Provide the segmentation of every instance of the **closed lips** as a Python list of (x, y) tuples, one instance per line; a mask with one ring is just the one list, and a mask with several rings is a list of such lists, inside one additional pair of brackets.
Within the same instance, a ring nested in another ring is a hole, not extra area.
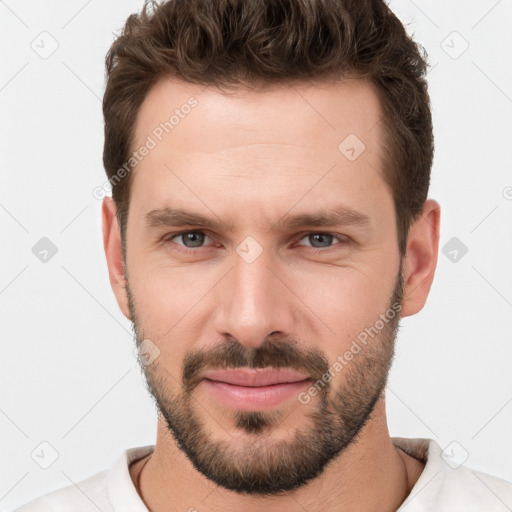
[(229, 369), (225, 370), (208, 371), (203, 376), (204, 379), (225, 383), (238, 386), (255, 387), (267, 386), (281, 384), (300, 382), (308, 379), (308, 376), (291, 370), (263, 369)]

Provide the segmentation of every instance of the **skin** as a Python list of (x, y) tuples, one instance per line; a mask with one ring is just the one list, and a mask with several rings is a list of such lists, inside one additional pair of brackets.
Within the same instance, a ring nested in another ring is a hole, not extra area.
[[(140, 147), (152, 131), (192, 95), (199, 104), (134, 168), (127, 227), (126, 263), (123, 256), (115, 205), (109, 196), (103, 201), (103, 235), (111, 285), (123, 314), (133, 321), (126, 291), (126, 274), (137, 308), (137, 320), (160, 351), (158, 365), (165, 368), (165, 386), (179, 393), (183, 360), (190, 349), (212, 348), (228, 334), (247, 347), (257, 348), (272, 331), (295, 336), (305, 347), (319, 348), (331, 364), (349, 348), (354, 338), (386, 312), (400, 266), (393, 197), (382, 176), (382, 111), (373, 86), (361, 80), (335, 84), (307, 84), (268, 89), (263, 92), (241, 89), (228, 96), (218, 91), (165, 78), (151, 89), (141, 108), (135, 131), (135, 147)], [(151, 512), (195, 509), (212, 511), (282, 511), (395, 511), (421, 475), (424, 465), (396, 448), (389, 437), (383, 395), (359, 435), (317, 478), (293, 492), (267, 497), (243, 495), (216, 485), (196, 470), (174, 441), (163, 418), (159, 416), (155, 452), (130, 466), (131, 476)], [(411, 226), (403, 268), (404, 290), (401, 317), (413, 315), (423, 309), (433, 280), (438, 254), (440, 205), (429, 198), (419, 219)], [(275, 233), (268, 229), (287, 214), (312, 212), (342, 204), (370, 217), (369, 226), (308, 227)], [(201, 388), (194, 396), (201, 406), (195, 409), (216, 440), (226, 439), (240, 448), (251, 442), (245, 433), (237, 430), (232, 418)], [(204, 229), (194, 226), (149, 228), (144, 219), (146, 212), (169, 206), (195, 211), (233, 225), (233, 231)], [(305, 422), (308, 406), (293, 400), (285, 404), (287, 414), (271, 434), (276, 441)], [(193, 255), (178, 251), (184, 242), (180, 236), (163, 245), (163, 237), (197, 228), (209, 236)], [(337, 147), (349, 134), (355, 134), (367, 147), (355, 161), (348, 160)], [(321, 232), (345, 235), (351, 242), (343, 245), (338, 238), (315, 254), (307, 235)], [(261, 255), (249, 265), (235, 250), (250, 235), (262, 249)], [(346, 377), (342, 370), (332, 380), (334, 387)]]

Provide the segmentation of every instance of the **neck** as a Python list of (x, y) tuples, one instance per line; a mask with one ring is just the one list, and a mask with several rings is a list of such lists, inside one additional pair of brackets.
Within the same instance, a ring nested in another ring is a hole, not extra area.
[(380, 400), (376, 406), (371, 419), (361, 431), (357, 441), (353, 443), (325, 468), (321, 475), (299, 489), (279, 496), (259, 497), (244, 495), (219, 487), (197, 471), (176, 444), (163, 419), (159, 418), (155, 450), (150, 456), (134, 464), (130, 469), (134, 482), (138, 482), (138, 491), (150, 512), (165, 512), (170, 509), (183, 510), (206, 509), (210, 512), (243, 510), (247, 512), (258, 512), (263, 508), (269, 512), (280, 512), (284, 509), (291, 512), (327, 512), (341, 510), (348, 512), (378, 512), (395, 511), (405, 499), (418, 479), (424, 467), (423, 463), (412, 458), (394, 446), (388, 432), (385, 414), (384, 400)]

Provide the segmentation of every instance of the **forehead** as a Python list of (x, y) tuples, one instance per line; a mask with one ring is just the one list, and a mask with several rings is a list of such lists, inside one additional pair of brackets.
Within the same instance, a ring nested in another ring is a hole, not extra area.
[(332, 83), (290, 85), (254, 90), (240, 88), (228, 92), (167, 78), (158, 82), (149, 92), (140, 108), (135, 130), (134, 151), (146, 146), (152, 147), (134, 168), (131, 196), (138, 196), (140, 207), (147, 211), (166, 206), (183, 206), (183, 192), (204, 211), (204, 206), (219, 201), (220, 195), (238, 197), (247, 205), (265, 201), (269, 204), (282, 204), (283, 209), (307, 194), (306, 203), (328, 206), (328, 193), (344, 196), (347, 205), (361, 198), (362, 190), (366, 192), (369, 211), (376, 208), (370, 202), (390, 200), (382, 169), (382, 139), (381, 106), (372, 84), (360, 80)]
[[(369, 151), (375, 150), (371, 143), (378, 134), (379, 130), (372, 134), (381, 117), (381, 108), (375, 89), (369, 82), (361, 80), (351, 80), (333, 83), (302, 83), (251, 89), (241, 87), (231, 90), (221, 91), (215, 88), (185, 83), (176, 79), (168, 78), (158, 81), (150, 90), (140, 108), (135, 128), (135, 146), (141, 145), (147, 136), (162, 131), (168, 145), (194, 142), (201, 151), (210, 152), (246, 144), (267, 142), (311, 146), (312, 141), (318, 149), (332, 148), (337, 149), (338, 143), (350, 134), (357, 135), (366, 145)], [(322, 140), (318, 140), (318, 134), (322, 134)], [(216, 129), (212, 131), (212, 124)]]

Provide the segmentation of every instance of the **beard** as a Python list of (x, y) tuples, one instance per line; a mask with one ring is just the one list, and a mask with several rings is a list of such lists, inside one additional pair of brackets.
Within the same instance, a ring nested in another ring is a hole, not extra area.
[[(161, 363), (161, 357), (146, 366), (141, 364), (147, 388), (177, 445), (185, 454), (196, 470), (215, 483), (227, 489), (243, 494), (265, 496), (277, 495), (297, 489), (320, 475), (331, 461), (358, 439), (358, 435), (369, 420), (376, 404), (383, 393), (394, 356), (394, 348), (400, 316), (396, 309), (403, 296), (403, 277), (401, 268), (388, 307), (396, 313), (383, 327), (350, 361), (346, 361), (337, 380), (341, 381), (334, 389), (332, 380), (326, 378), (333, 366), (319, 349), (304, 350), (290, 337), (270, 335), (256, 348), (248, 347), (231, 338), (213, 348), (189, 351), (184, 358), (180, 384)], [(216, 439), (213, 435), (208, 420), (209, 416), (195, 397), (194, 392), (201, 381), (203, 373), (208, 369), (243, 368), (287, 368), (307, 373), (311, 381), (319, 392), (306, 403), (299, 401), (304, 409), (304, 420), (283, 439), (273, 439), (272, 434), (291, 412), (279, 407), (263, 411), (247, 411), (233, 410), (224, 412), (235, 425), (237, 432), (246, 435), (242, 443), (237, 435), (237, 442)], [(126, 286), (137, 347), (145, 338), (135, 312), (135, 302), (126, 279)], [(204, 421), (198, 412), (203, 412)]]

